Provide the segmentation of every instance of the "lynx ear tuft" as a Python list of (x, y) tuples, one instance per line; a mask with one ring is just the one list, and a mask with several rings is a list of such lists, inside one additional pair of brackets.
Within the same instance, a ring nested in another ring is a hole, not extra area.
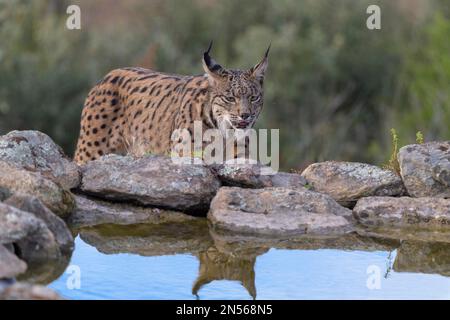
[(252, 76), (259, 80), (261, 83), (262, 84), (264, 80), (265, 73), (268, 65), (268, 57), (271, 46), (270, 43), (266, 51), (262, 60), (256, 65), (252, 68), (250, 70), (250, 74), (251, 72)]
[(224, 71), (223, 67), (210, 57), (210, 50), (211, 52), (213, 42), (211, 41), (207, 50), (207, 51), (204, 52), (203, 57), (203, 67), (206, 73), (212, 77), (220, 77), (222, 76)]

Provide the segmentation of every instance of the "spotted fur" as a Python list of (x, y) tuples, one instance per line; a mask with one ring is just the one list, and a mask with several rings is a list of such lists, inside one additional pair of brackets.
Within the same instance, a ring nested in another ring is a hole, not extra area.
[(81, 128), (74, 159), (77, 163), (82, 164), (110, 153), (142, 155), (146, 153), (157, 154), (169, 154), (172, 147), (171, 136), (174, 129), (188, 129), (192, 136), (194, 121), (201, 121), (203, 129), (217, 128), (223, 131), (232, 128), (249, 128), (253, 126), (263, 106), (263, 81), (268, 59), (268, 50), (260, 63), (248, 70), (231, 70), (223, 68), (209, 56), (211, 45), (203, 56), (204, 75), (194, 76), (184, 76), (167, 74), (141, 68), (124, 68), (111, 71), (88, 94), (81, 116)]

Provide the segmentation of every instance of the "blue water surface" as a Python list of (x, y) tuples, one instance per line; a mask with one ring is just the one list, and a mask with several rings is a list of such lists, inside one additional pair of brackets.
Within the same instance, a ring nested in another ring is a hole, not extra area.
[[(304, 250), (272, 249), (257, 257), (254, 267), (256, 291), (256, 299), (450, 299), (450, 278), (441, 275), (403, 272), (395, 272), (391, 268), (396, 252), (378, 251), (371, 252), (363, 251), (350, 251), (330, 249)], [(68, 270), (49, 286), (66, 298), (73, 299), (253, 299), (248, 291), (239, 281), (223, 280), (212, 281), (201, 288), (197, 296), (192, 293), (192, 287), (199, 273), (199, 258), (190, 254), (181, 254), (161, 256), (142, 256), (128, 253), (104, 254), (77, 237), (76, 246), (70, 264), (80, 268), (80, 288), (71, 289), (69, 283), (72, 275)], [(371, 276), (381, 281), (371, 282)]]

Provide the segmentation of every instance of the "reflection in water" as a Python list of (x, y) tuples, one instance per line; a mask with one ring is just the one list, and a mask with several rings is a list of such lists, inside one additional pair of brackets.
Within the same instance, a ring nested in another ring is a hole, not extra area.
[(395, 271), (400, 272), (409, 272), (433, 274), (438, 274), (449, 277), (450, 275), (450, 243), (430, 243), (418, 241), (404, 241), (398, 250), (396, 259), (393, 266)]
[(199, 252), (207, 250), (214, 243), (209, 235), (207, 223), (205, 219), (198, 219), (191, 222), (158, 224), (142, 224), (121, 226), (109, 224), (81, 229), (79, 233), (80, 238), (87, 243), (93, 246), (100, 252), (105, 254), (128, 253), (137, 254), (143, 256), (156, 256), (189, 253), (194, 255)]
[(199, 274), (193, 286), (192, 293), (197, 296), (200, 289), (205, 285), (216, 280), (224, 280), (239, 281), (254, 300), (256, 298), (255, 269), (256, 255), (237, 255), (220, 252), (216, 247), (212, 246), (208, 250), (201, 252), (197, 255), (200, 263)]
[(450, 243), (450, 232), (443, 229), (439, 230), (428, 229), (413, 227), (404, 227), (400, 228), (396, 227), (385, 227), (369, 228), (363, 227), (358, 232), (367, 236), (371, 236), (388, 239), (396, 239), (416, 241), (420, 241), (430, 243), (435, 242)]
[(199, 261), (198, 274), (192, 285), (192, 294), (198, 297), (200, 290), (211, 282), (227, 280), (239, 282), (254, 300), (257, 295), (257, 291), (255, 265), (257, 258), (263, 255), (271, 249), (303, 250), (314, 251), (321, 249), (332, 249), (351, 252), (398, 252), (388, 257), (395, 257), (394, 266), (394, 272), (406, 272), (435, 273), (448, 276), (450, 268), (450, 244), (432, 242), (404, 241), (362, 235), (354, 233), (339, 237), (314, 237), (308, 236), (286, 239), (263, 238), (255, 236), (241, 235), (215, 230), (209, 227), (206, 220), (200, 218), (188, 223), (142, 224), (125, 226), (105, 225), (80, 229), (78, 234), (82, 240), (95, 248), (100, 252), (107, 255), (126, 253), (142, 256), (163, 256), (189, 254), (196, 257)]
[(71, 256), (65, 255), (67, 256), (61, 256), (59, 260), (54, 260), (44, 263), (27, 264), (27, 269), (25, 273), (19, 275), (17, 278), (18, 281), (30, 282), (31, 283), (44, 285), (52, 282), (61, 276), (67, 267), (70, 261)]
[(197, 257), (200, 263), (198, 276), (191, 291), (195, 296), (203, 286), (215, 280), (224, 280), (239, 281), (253, 298), (256, 298), (255, 277), (254, 267), (257, 255), (251, 254), (245, 255), (241, 254), (237, 255), (220, 252), (215, 246), (205, 219), (199, 219), (190, 223), (149, 225), (142, 224), (125, 226), (111, 225), (105, 225), (87, 228), (80, 230), (80, 238), (87, 243), (95, 247), (99, 251), (105, 254), (130, 253), (146, 256), (152, 256), (182, 254), (188, 253)]

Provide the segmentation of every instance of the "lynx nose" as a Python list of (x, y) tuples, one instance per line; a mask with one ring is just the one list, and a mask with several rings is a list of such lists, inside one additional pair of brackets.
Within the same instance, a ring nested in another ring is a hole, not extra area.
[(244, 120), (248, 120), (250, 118), (251, 114), (249, 113), (243, 113), (241, 116), (242, 119)]

